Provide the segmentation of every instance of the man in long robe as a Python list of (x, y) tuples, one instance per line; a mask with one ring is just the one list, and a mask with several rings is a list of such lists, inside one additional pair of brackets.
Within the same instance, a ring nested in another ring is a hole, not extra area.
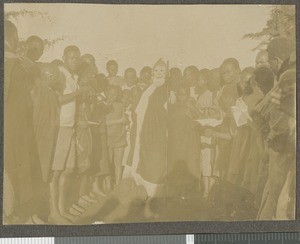
[[(14, 191), (14, 214), (19, 217), (18, 223), (28, 220), (37, 210), (37, 199), (34, 197), (38, 195), (34, 186), (40, 185), (41, 175), (41, 170), (38, 161), (37, 151), (35, 141), (32, 118), (33, 112), (30, 90), (31, 87), (29, 78), (20, 58), (15, 53), (18, 42), (18, 37), (17, 28), (9, 21), (5, 21), (5, 58), (4, 67), (5, 71), (4, 84), (4, 161), (4, 169), (11, 182), (12, 187)], [(7, 183), (4, 181), (4, 189)]]
[(153, 82), (145, 90), (140, 99), (135, 111), (136, 117), (136, 136), (134, 140), (131, 141), (134, 143), (131, 163), (131, 173), (138, 185), (143, 185), (145, 188), (149, 197), (154, 197), (160, 194), (166, 178), (167, 156), (167, 93), (167, 87), (165, 83), (165, 79), (167, 68), (166, 64), (160, 60), (154, 65), (153, 72)]

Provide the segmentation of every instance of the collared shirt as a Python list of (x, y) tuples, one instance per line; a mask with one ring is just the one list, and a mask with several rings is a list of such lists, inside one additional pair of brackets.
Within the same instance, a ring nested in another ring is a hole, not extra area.
[[(60, 126), (69, 127), (70, 127), (74, 126), (75, 120), (76, 105), (75, 100), (63, 105), (61, 105), (60, 114)], [(62, 66), (58, 69), (64, 74), (65, 78), (65, 88), (63, 92), (63, 95), (70, 94), (76, 91), (79, 87), (77, 81), (79, 76), (72, 74)]]

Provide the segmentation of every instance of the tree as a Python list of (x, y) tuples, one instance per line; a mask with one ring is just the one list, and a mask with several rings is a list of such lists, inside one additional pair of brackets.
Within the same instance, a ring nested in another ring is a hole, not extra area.
[[(16, 11), (8, 11), (4, 13), (4, 18), (8, 20), (17, 20), (20, 18), (28, 16), (34, 18), (34, 17), (38, 17), (51, 23), (54, 23), (54, 20), (49, 16), (47, 12), (43, 12), (33, 11), (22, 9), (24, 10)], [(45, 39), (42, 41), (44, 41), (45, 49), (47, 49), (54, 46), (55, 45), (59, 42), (64, 40), (67, 37), (65, 36), (61, 36), (61, 37)], [(25, 40), (20, 40), (18, 49), (18, 53), (22, 55), (25, 51)]]
[(243, 38), (248, 38), (260, 41), (260, 43), (253, 50), (260, 49), (264, 47), (268, 44), (271, 39), (278, 37), (286, 37), (296, 41), (296, 26), (295, 9), (295, 5), (278, 5), (271, 7), (269, 20), (267, 22), (265, 27), (259, 32), (246, 34)]

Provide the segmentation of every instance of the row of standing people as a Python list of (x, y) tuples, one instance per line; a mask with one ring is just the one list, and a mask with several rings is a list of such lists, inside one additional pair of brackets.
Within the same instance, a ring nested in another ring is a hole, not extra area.
[[(122, 179), (132, 177), (138, 185), (143, 185), (149, 198), (155, 197), (161, 194), (167, 185), (168, 194), (185, 194), (201, 180), (202, 192), (204, 199), (208, 198), (216, 176), (248, 189), (256, 198), (256, 204), (260, 209), (260, 219), (274, 218), (279, 196), (287, 177), (287, 170), (278, 173), (283, 178), (280, 183), (274, 184), (274, 174), (264, 175), (268, 163), (276, 167), (276, 162), (292, 157), (290, 151), (280, 158), (268, 150), (274, 150), (270, 144), (278, 134), (270, 136), (270, 126), (266, 132), (258, 127), (254, 120), (257, 108), (273, 89), (276, 73), (291, 68), (294, 63), (290, 55), (292, 50), (285, 40), (276, 41), (269, 44), (268, 49), (259, 53), (256, 61), (258, 68), (247, 68), (241, 71), (237, 60), (232, 58), (226, 59), (219, 68), (198, 70), (195, 66), (188, 66), (182, 74), (179, 68), (168, 69), (167, 64), (160, 59), (152, 68), (144, 67), (138, 80), (135, 69), (129, 67), (125, 72), (123, 78), (118, 76), (118, 64), (112, 60), (107, 63), (108, 76), (98, 73), (93, 56), (88, 54), (82, 56), (78, 47), (70, 46), (64, 50), (63, 61), (55, 60), (50, 64), (37, 62), (42, 53), (41, 48), (29, 48), (33, 46), (41, 46), (42, 42), (37, 38), (28, 41), (28, 50), (36, 50), (36, 52), (26, 52), (24, 58), (15, 54), (17, 30), (13, 24), (6, 23), (6, 47), (5, 73), (9, 74), (5, 80), (7, 100), (5, 107), (5, 120), (14, 122), (6, 130), (5, 143), (9, 151), (5, 153), (5, 175), (14, 195), (15, 208), (6, 210), (7, 220), (14, 223), (16, 216), (37, 223), (43, 222), (27, 205), (31, 200), (40, 205), (42, 191), (49, 187), (50, 213), (48, 221), (59, 224), (69, 224), (84, 210), (83, 205), (97, 202), (96, 195), (106, 195), (115, 185), (122, 184)], [(16, 140), (26, 145), (18, 155), (27, 158), (18, 159), (12, 149), (19, 151), (22, 144), (11, 144)], [(47, 187), (36, 190), (36, 182), (40, 177)], [(283, 125), (293, 115), (283, 112)], [(270, 124), (269, 112), (265, 118), (264, 125)], [(285, 83), (278, 76), (278, 84)], [(274, 65), (274, 59), (282, 61)], [(22, 192), (26, 192), (27, 198), (23, 197)], [(279, 110), (273, 107), (270, 111)], [(284, 50), (278, 54), (277, 50)]]

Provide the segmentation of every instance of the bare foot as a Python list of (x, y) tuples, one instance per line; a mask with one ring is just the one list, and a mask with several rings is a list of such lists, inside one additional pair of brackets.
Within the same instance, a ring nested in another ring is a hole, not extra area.
[(96, 199), (97, 196), (96, 195), (94, 192), (90, 192), (88, 196), (94, 199)]
[(72, 223), (77, 219), (76, 216), (73, 215), (69, 213), (61, 213), (62, 216), (72, 222)]
[(92, 204), (93, 203), (91, 203), (87, 201), (82, 198), (80, 198), (77, 204), (77, 205), (86, 210), (88, 207), (88, 206)]
[(72, 207), (69, 209), (69, 211), (70, 213), (75, 216), (79, 216), (83, 213), (79, 211)]
[(86, 209), (81, 207), (81, 206), (74, 204), (73, 203), (72, 208), (73, 208), (77, 211), (81, 213), (85, 212), (86, 210)]
[(81, 197), (83, 198), (83, 199), (88, 202), (92, 204), (94, 203), (98, 203), (98, 201), (92, 198), (87, 195)]

